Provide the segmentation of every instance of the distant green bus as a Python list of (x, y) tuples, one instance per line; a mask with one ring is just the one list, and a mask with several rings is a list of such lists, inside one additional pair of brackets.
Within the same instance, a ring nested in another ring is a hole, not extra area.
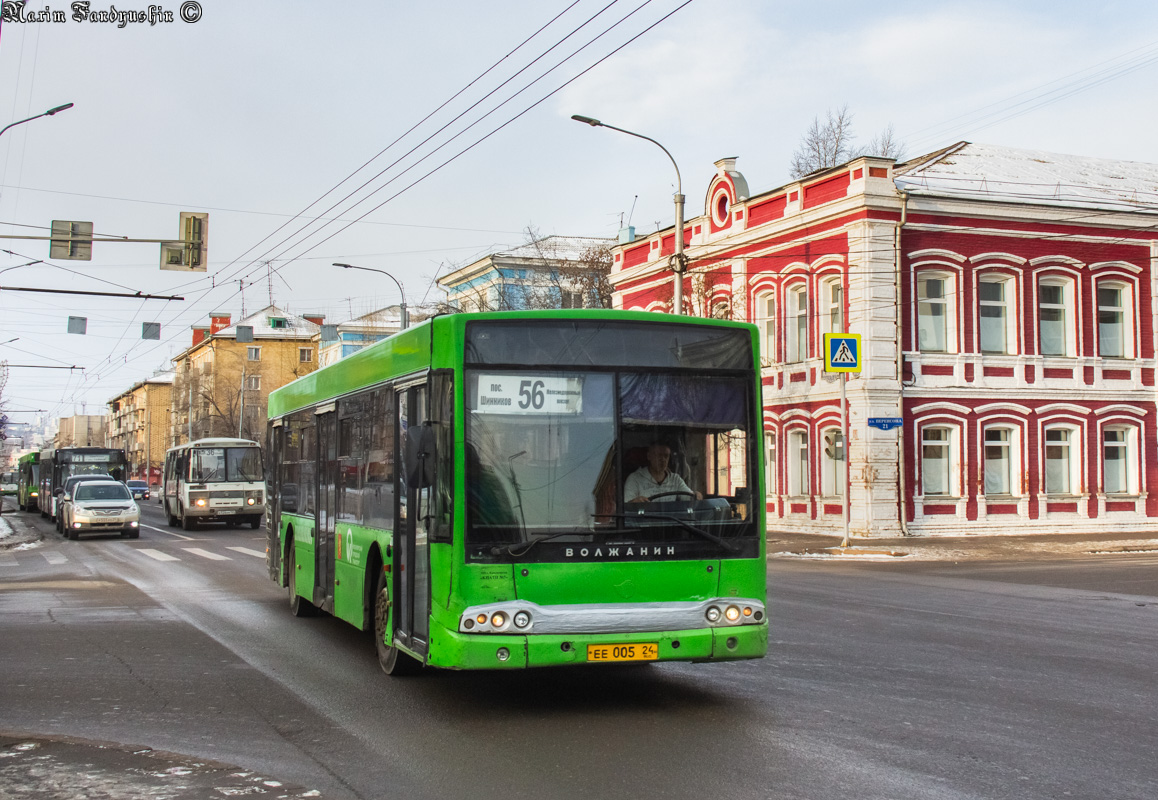
[(462, 670), (646, 661), (717, 661), (763, 657), (767, 647), (765, 528), (761, 458), (761, 411), (757, 329), (749, 324), (639, 312), (575, 310), (438, 315), (279, 389), (269, 395), (267, 535), (269, 576), (287, 589), (292, 612), (300, 616), (321, 609), (373, 634), (381, 667), (389, 674), (411, 673), (424, 665)]
[(40, 462), (40, 451), (34, 451), (19, 458), (17, 466), (17, 479), (18, 483), (17, 496), (18, 507), (22, 510), (29, 511), (37, 510), (37, 500), (39, 488)]

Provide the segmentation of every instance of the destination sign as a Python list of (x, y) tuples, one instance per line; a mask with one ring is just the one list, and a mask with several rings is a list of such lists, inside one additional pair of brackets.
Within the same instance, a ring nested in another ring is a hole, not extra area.
[(576, 415), (582, 413), (582, 401), (583, 379), (578, 377), (543, 376), (539, 375), (481, 374), (478, 378), (478, 398), (474, 409), (475, 413), (508, 414), (537, 414)]

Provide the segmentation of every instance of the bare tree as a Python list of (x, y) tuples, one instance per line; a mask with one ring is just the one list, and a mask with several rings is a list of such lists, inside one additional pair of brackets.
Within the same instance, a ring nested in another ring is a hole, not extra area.
[(790, 167), (791, 178), (797, 179), (817, 171), (833, 167), (858, 157), (867, 155), (901, 159), (905, 145), (897, 139), (894, 128), (891, 123), (865, 147), (854, 147), (853, 116), (846, 104), (835, 113), (828, 109), (824, 122), (815, 116), (793, 155)]
[(866, 155), (890, 158), (900, 161), (904, 156), (905, 145), (897, 137), (892, 122), (883, 131), (871, 140), (867, 146), (861, 149), (858, 155)]
[(790, 167), (790, 173), (793, 178), (799, 178), (818, 170), (835, 166), (853, 157), (851, 146), (854, 136), (852, 127), (853, 117), (846, 104), (834, 114), (831, 109), (826, 112), (826, 119), (822, 122), (818, 116), (814, 118), (793, 155)]

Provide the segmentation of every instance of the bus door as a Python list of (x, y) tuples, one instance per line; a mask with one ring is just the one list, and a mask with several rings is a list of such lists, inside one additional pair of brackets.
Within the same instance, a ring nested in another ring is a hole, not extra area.
[(334, 404), (330, 403), (323, 414), (322, 408), (316, 416), (318, 450), (317, 495), (315, 526), (315, 571), (314, 604), (329, 612), (333, 611), (333, 591), (335, 576), (334, 541), (336, 514), (336, 485), (338, 470), (338, 445)]
[(394, 581), (394, 595), (400, 602), (396, 602), (394, 619), (395, 635), (415, 653), (427, 653), (429, 605), (429, 568), (427, 534), (432, 488), (424, 483), (407, 462), (408, 446), (413, 449), (426, 417), (427, 386), (419, 385), (398, 390), (396, 406), (397, 424), (397, 455), (395, 463), (401, 467), (396, 470), (398, 484), (395, 532), (395, 561), (397, 565)]
[(282, 567), (281, 562), (280, 529), (281, 466), (284, 456), (286, 428), (282, 419), (270, 423), (264, 453), (263, 473), (266, 481), (265, 500), (265, 514), (267, 549), (267, 565), (270, 577), (280, 583)]

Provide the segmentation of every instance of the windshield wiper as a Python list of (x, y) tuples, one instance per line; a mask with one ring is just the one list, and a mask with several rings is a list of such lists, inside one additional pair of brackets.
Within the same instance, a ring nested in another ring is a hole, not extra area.
[(692, 525), (686, 521), (675, 516), (652, 512), (642, 511), (637, 513), (627, 514), (601, 514), (597, 516), (628, 520), (641, 518), (652, 519), (659, 519), (674, 522), (681, 527), (699, 536), (715, 543), (733, 553), (738, 552), (737, 546), (730, 542), (705, 530)]

